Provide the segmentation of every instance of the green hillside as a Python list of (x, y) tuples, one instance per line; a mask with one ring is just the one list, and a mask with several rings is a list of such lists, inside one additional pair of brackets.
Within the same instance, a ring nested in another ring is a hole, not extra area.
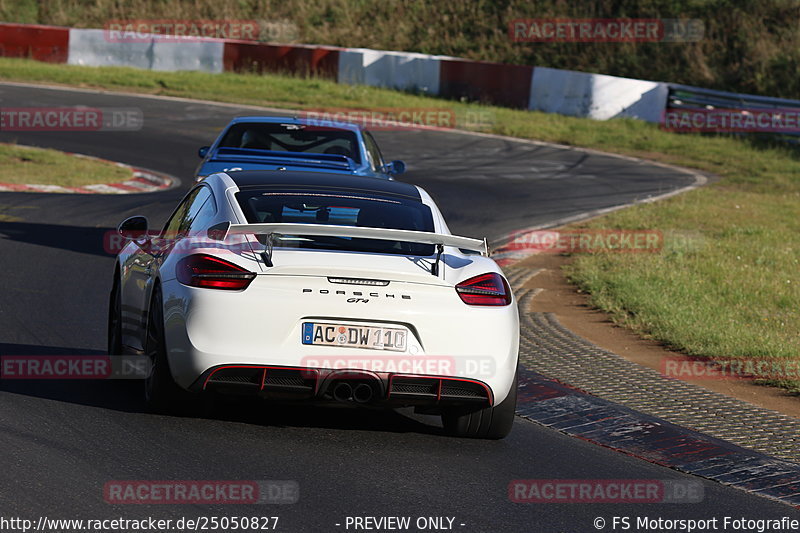
[[(571, 2), (564, 0), (479, 0), (456, 2), (413, 0), (243, 0), (224, 2), (211, 0), (50, 0), (41, 3), (34, 0), (0, 1), (0, 20), (82, 27), (102, 27), (109, 19), (244, 19), (260, 21), (264, 38), (310, 43), (423, 52), (510, 63), (536, 65), (690, 84), (711, 88), (800, 99), (800, 3), (796, 0), (596, 0), (592, 2)], [(689, 18), (703, 21), (706, 38), (693, 43), (514, 43), (508, 36), (508, 22), (518, 18), (651, 18), (668, 19)]]

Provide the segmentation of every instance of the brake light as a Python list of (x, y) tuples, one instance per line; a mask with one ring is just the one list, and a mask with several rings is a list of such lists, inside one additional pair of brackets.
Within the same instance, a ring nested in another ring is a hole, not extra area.
[(186, 256), (177, 263), (177, 278), (180, 283), (194, 287), (228, 290), (244, 290), (257, 275), (229, 262), (213, 256), (201, 254)]
[(504, 306), (510, 304), (512, 298), (511, 291), (507, 282), (500, 274), (494, 273), (488, 273), (473, 277), (458, 284), (455, 288), (462, 301), (469, 305), (484, 306)]

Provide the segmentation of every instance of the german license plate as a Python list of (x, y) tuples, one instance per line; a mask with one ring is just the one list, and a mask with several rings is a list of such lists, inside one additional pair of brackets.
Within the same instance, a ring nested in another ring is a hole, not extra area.
[(394, 351), (405, 351), (407, 346), (408, 332), (407, 328), (393, 328), (377, 326), (364, 326), (328, 323), (303, 323), (302, 332), (302, 344), (309, 345), (322, 345)]

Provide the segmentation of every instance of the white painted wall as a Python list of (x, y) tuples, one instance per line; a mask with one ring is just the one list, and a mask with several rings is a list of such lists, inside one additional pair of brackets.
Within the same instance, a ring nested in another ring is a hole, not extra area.
[(438, 94), (439, 88), (440, 60), (444, 57), (423, 54), (365, 49), (347, 49), (340, 51), (339, 60), (338, 82), (348, 84), (359, 84), (403, 90), (417, 90), (430, 94)]
[(106, 31), (97, 29), (70, 29), (68, 63), (76, 65), (99, 66), (125, 66), (152, 70), (167, 71), (191, 70), (218, 73), (223, 71), (223, 56), (224, 42), (220, 40), (188, 40), (184, 42), (166, 42), (153, 39), (142, 42), (114, 42)]
[(580, 117), (586, 117), (602, 120), (619, 117), (629, 117), (656, 123), (660, 121), (666, 105), (668, 88), (666, 83), (632, 79), (542, 67), (535, 67), (532, 80), (529, 109)]

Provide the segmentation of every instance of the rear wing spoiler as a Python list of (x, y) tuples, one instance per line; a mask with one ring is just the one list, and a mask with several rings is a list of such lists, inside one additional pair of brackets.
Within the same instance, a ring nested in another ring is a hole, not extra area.
[(316, 224), (276, 223), (248, 224), (232, 224), (228, 221), (214, 226), (208, 230), (208, 237), (215, 240), (223, 240), (229, 235), (244, 234), (265, 235), (269, 236), (278, 235), (292, 235), (325, 236), (360, 238), (430, 244), (440, 246), (450, 246), (481, 253), (481, 255), (488, 256), (488, 245), (486, 239), (482, 240), (438, 233), (407, 230), (349, 226)]

